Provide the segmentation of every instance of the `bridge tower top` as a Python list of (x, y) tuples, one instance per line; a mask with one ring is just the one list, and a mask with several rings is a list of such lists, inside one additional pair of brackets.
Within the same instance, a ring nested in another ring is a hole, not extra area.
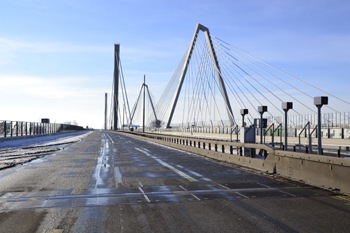
[(209, 49), (211, 59), (213, 63), (218, 81), (220, 88), (221, 94), (224, 100), (225, 105), (230, 123), (232, 125), (234, 125), (234, 118), (229, 99), (226, 90), (224, 82), (221, 73), (220, 68), (212, 42), (208, 28), (198, 23), (197, 23), (195, 31), (187, 53), (186, 58), (177, 87), (173, 101), (171, 107), (170, 113), (167, 122), (166, 127), (169, 128), (171, 123), (174, 112), (181, 90), (187, 71), (189, 63), (191, 59), (192, 53), (195, 46), (199, 31), (202, 31), (205, 35), (207, 45)]

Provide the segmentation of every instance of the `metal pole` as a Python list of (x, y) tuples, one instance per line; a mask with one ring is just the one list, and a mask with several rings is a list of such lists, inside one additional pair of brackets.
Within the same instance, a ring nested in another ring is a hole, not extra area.
[(288, 110), (285, 110), (285, 139), (284, 146), (285, 144), (284, 149), (286, 152), (287, 150), (287, 145), (288, 147), (287, 140), (288, 136), (287, 125), (287, 117), (288, 113), (287, 115)]
[(109, 94), (105, 93), (105, 123), (104, 130), (107, 130), (107, 95)]
[(4, 121), (4, 137), (6, 137), (7, 131), (7, 123), (8, 122)]
[(263, 144), (263, 130), (262, 125), (263, 113), (260, 113), (260, 144)]
[(312, 123), (308, 122), (309, 123), (308, 127), (309, 139), (309, 153), (312, 154), (312, 145), (311, 130), (311, 124)]
[(318, 111), (318, 126), (317, 130), (318, 140), (318, 155), (322, 155), (323, 154), (322, 151), (322, 143), (321, 136), (322, 138), (321, 133), (321, 111), (322, 105), (317, 105)]
[(144, 78), (143, 91), (143, 134), (145, 131), (145, 76), (144, 74)]
[(115, 44), (114, 55), (114, 90), (113, 97), (114, 105), (113, 110), (114, 120), (113, 124), (114, 130), (117, 130), (118, 128), (118, 105), (119, 97), (118, 99), (119, 83), (119, 50), (120, 46), (119, 44)]

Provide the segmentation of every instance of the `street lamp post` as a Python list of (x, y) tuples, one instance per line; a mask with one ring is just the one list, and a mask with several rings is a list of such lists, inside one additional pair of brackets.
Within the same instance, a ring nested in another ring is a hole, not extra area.
[(321, 96), (319, 97), (314, 97), (314, 104), (318, 109), (318, 124), (317, 128), (318, 146), (318, 155), (322, 155), (323, 153), (322, 148), (321, 131), (321, 109), (323, 105), (328, 105), (328, 97), (326, 96)]
[(287, 124), (288, 113), (287, 115), (288, 110), (293, 109), (293, 103), (291, 102), (283, 102), (282, 105), (282, 109), (284, 110), (285, 114), (285, 143), (284, 150), (287, 151), (288, 143), (287, 145), (288, 132), (287, 127), (288, 129)]

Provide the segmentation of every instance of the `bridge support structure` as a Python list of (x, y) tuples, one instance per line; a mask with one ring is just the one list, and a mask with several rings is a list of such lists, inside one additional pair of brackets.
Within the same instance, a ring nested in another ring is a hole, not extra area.
[(222, 96), (224, 100), (228, 116), (231, 126), (235, 125), (234, 124), (234, 118), (229, 99), (226, 90), (225, 85), (223, 80), (218, 62), (212, 42), (208, 28), (198, 23), (195, 30), (186, 58), (181, 74), (179, 81), (171, 107), (170, 113), (166, 124), (166, 128), (170, 128), (170, 126), (172, 119), (182, 87), (187, 71), (188, 67), (192, 54), (193, 50), (195, 46), (199, 31), (203, 31), (205, 35), (210, 54), (215, 70), (218, 81), (221, 91)]
[(112, 94), (113, 96), (113, 118), (113, 129), (116, 130), (118, 129), (118, 105), (119, 97), (118, 99), (119, 83), (119, 70), (120, 56), (119, 52), (120, 48), (120, 45), (119, 44), (115, 44), (114, 47), (114, 93)]

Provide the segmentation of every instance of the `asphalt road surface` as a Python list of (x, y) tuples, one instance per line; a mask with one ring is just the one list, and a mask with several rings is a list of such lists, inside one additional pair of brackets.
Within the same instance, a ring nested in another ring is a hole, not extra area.
[(64, 149), (22, 165), (0, 170), (0, 232), (168, 232), (350, 232), (350, 199), (316, 188), (252, 172), (187, 153), (143, 141), (121, 134), (110, 132), (94, 132)]

